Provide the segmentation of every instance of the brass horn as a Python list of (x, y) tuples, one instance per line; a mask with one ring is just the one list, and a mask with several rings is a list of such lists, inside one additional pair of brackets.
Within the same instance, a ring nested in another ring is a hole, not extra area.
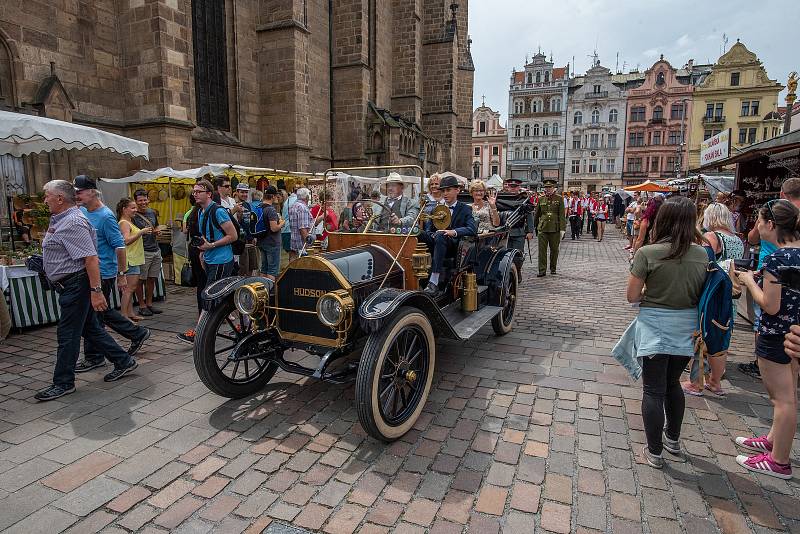
[(434, 208), (430, 214), (424, 213), (420, 215), (420, 220), (424, 221), (431, 220), (434, 226), (437, 230), (445, 230), (451, 225), (451, 213), (448, 207), (440, 204)]

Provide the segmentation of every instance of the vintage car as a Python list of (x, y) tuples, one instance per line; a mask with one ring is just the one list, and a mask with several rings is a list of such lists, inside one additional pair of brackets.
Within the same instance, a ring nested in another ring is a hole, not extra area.
[[(355, 382), (355, 400), (360, 423), (371, 436), (386, 441), (399, 439), (414, 425), (426, 402), (435, 370), (437, 337), (466, 341), (489, 321), (498, 336), (510, 332), (514, 317), (522, 257), (517, 250), (505, 248), (507, 227), (460, 241), (457, 256), (445, 260), (447, 290), (435, 299), (422, 291), (429, 275), (431, 255), (415, 235), (429, 218), (437, 228), (446, 229), (451, 213), (443, 205), (427, 214), (424, 209), (410, 228), (358, 233), (330, 232), (325, 253), (316, 244), (307, 254), (291, 262), (273, 284), (268, 278), (233, 276), (210, 285), (204, 294), (208, 308), (198, 325), (194, 349), (194, 364), (201, 380), (212, 392), (234, 399), (257, 394), (279, 369), (333, 383)], [(364, 172), (415, 171), (422, 186), (421, 169), (413, 165), (387, 168), (331, 169), (349, 173)], [(525, 202), (505, 217), (510, 222), (524, 215), (531, 205)], [(319, 358), (317, 365), (300, 364), (309, 354)]]

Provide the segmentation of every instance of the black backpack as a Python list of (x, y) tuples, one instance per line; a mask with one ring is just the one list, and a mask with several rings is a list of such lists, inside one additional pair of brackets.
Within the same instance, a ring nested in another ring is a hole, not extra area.
[[(238, 256), (244, 253), (246, 244), (244, 239), (242, 230), (236, 218), (231, 215), (230, 219), (234, 226), (238, 237), (238, 239), (230, 244), (231, 245), (233, 254)], [(208, 219), (220, 233), (225, 234), (217, 220), (216, 213), (222, 207), (215, 203), (212, 206), (212, 211), (207, 214), (206, 223), (202, 231), (204, 237), (208, 240), (208, 238), (213, 236), (207, 232), (207, 224)], [(213, 242), (213, 240), (209, 240), (209, 242)]]

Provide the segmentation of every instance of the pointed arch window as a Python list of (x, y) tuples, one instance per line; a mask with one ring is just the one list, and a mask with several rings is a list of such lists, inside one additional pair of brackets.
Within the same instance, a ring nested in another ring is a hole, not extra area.
[(230, 128), (227, 61), (227, 52), (225, 0), (193, 0), (191, 4), (192, 16), (192, 32), (194, 56), (194, 69), (196, 101), (196, 118), (198, 126), (228, 131)]

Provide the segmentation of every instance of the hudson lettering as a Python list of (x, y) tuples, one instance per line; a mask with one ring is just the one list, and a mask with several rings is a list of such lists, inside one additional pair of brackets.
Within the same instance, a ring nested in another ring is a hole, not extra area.
[(294, 295), (297, 296), (304, 297), (319, 298), (326, 294), (325, 290), (314, 289), (304, 288), (294, 288)]

